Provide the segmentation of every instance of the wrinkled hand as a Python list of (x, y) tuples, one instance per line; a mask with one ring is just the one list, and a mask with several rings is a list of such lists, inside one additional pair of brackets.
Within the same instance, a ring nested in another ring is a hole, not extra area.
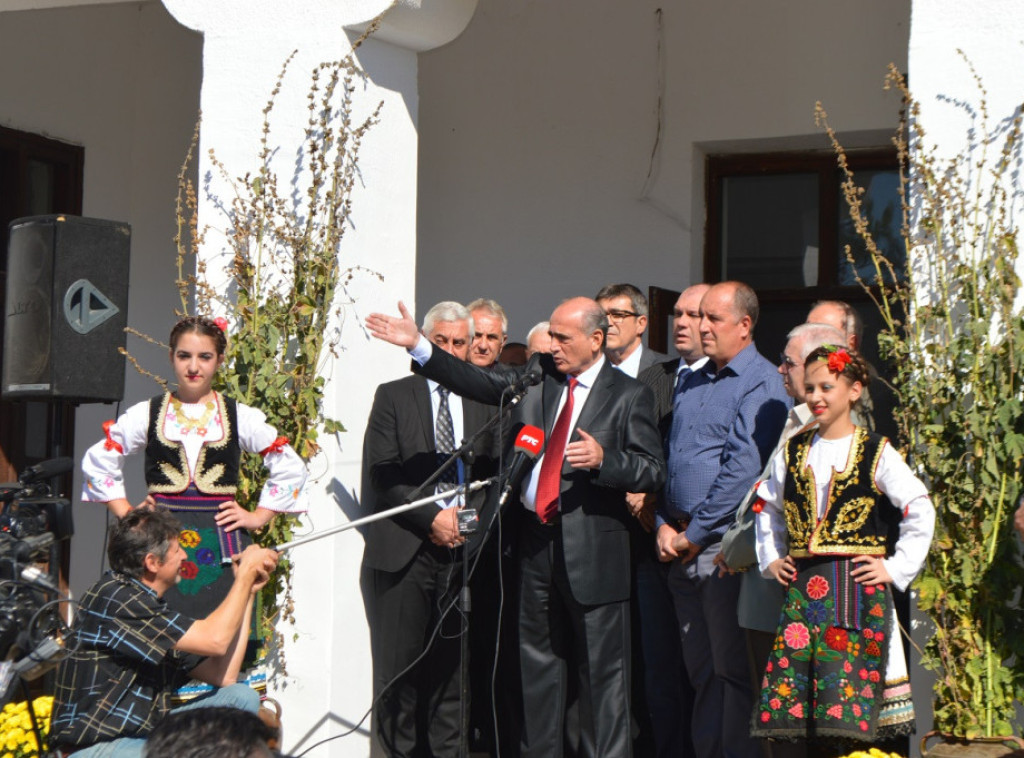
[(414, 346), (420, 337), (415, 321), (403, 302), (399, 301), (398, 306), (400, 316), (396, 317), (378, 313), (372, 313), (365, 319), (365, 323), (372, 336), (383, 341), (408, 349)]
[(701, 552), (702, 548), (698, 545), (689, 541), (685, 532), (677, 534), (673, 539), (672, 544), (673, 549), (677, 552), (679, 559), (685, 563), (691, 561)]
[(259, 515), (244, 508), (234, 500), (221, 503), (215, 521), (219, 527), (224, 528), (225, 532), (230, 532), (242, 528), (249, 530), (256, 530), (264, 525)]
[(772, 562), (769, 566), (769, 571), (774, 579), (784, 586), (788, 586), (797, 577), (797, 571), (795, 562), (791, 556), (787, 555)]
[(566, 446), (565, 457), (569, 462), (572, 468), (579, 469), (599, 469), (603, 461), (603, 448), (596, 440), (583, 429), (577, 429), (581, 439)]
[(156, 501), (152, 495), (147, 495), (145, 499), (137, 506), (134, 507), (141, 509), (153, 509), (156, 505)]
[(852, 562), (857, 565), (850, 574), (858, 583), (871, 585), (882, 584), (889, 584), (893, 581), (881, 556), (873, 556), (861, 555), (853, 558)]
[(719, 553), (713, 558), (713, 565), (718, 566), (719, 570), (718, 576), (721, 578), (727, 575), (732, 575), (738, 573), (737, 571), (729, 567), (723, 554)]
[(651, 493), (626, 493), (626, 500), (630, 513), (637, 519), (644, 530), (650, 533), (653, 529), (655, 524), (655, 511), (654, 513), (655, 496)]
[(464, 536), (459, 533), (457, 516), (458, 508), (452, 507), (438, 512), (432, 523), (430, 539), (434, 544), (444, 547), (453, 548), (465, 542)]
[(240, 575), (244, 576), (251, 573), (254, 577), (254, 582), (250, 592), (255, 593), (262, 589), (269, 580), (271, 573), (277, 565), (280, 554), (268, 548), (263, 548), (256, 545), (250, 545), (240, 554), (233, 557), (233, 566), (236, 576)]
[(671, 562), (679, 557), (678, 553), (673, 546), (673, 542), (679, 533), (671, 525), (664, 524), (658, 528), (656, 536), (656, 553), (660, 562)]

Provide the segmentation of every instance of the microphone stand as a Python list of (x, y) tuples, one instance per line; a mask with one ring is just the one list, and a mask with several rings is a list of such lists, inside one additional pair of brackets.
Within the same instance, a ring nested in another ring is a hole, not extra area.
[(481, 489), (495, 482), (495, 477), (460, 485), (450, 490), (427, 496), (413, 502), (394, 507), (314, 534), (274, 546), (273, 551), (280, 552), (317, 541), (323, 538), (349, 530), (363, 525), (415, 509), (434, 502)]
[[(494, 483), (502, 484), (501, 470), (495, 477), (460, 485), (448, 491), (420, 497), (422, 493), (433, 487), (442, 475), (461, 458), (465, 466), (465, 478), (469, 481), (472, 463), (475, 458), (474, 446), (479, 438), (496, 426), (500, 429), (505, 423), (513, 408), (525, 395), (530, 385), (514, 387), (510, 400), (501, 404), (497, 412), (471, 436), (463, 442), (439, 468), (409, 495), (412, 501), (312, 535), (275, 546), (274, 551), (281, 552), (369, 523), (459, 495), (466, 495)], [(500, 499), (496, 499), (496, 507), (485, 525), (481, 520), (479, 539), (474, 541), (474, 552), (470, 553), (470, 542), (467, 538), (463, 548), (462, 585), (459, 594), (459, 605), (462, 621), (461, 629), (460, 692), (460, 758), (469, 758), (469, 686), (467, 662), (469, 655), (469, 619), (472, 604), (469, 583), (471, 576), (469, 561), (486, 543), (493, 525), (497, 522), (509, 493), (506, 491)], [(499, 440), (499, 450), (503, 449), (504, 440)]]
[[(472, 552), (468, 537), (463, 547), (462, 564), (462, 585), (460, 589), (458, 603), (461, 621), (460, 630), (460, 747), (459, 758), (469, 758), (469, 741), (470, 723), (468, 658), (469, 650), (470, 616), (472, 609), (472, 598), (469, 583), (471, 576), (470, 561), (486, 544), (492, 527), (499, 517), (503, 499), (485, 525), (479, 513), (481, 534), (474, 542)], [(466, 480), (470, 479), (470, 470), (475, 457), (474, 447), (478, 439), (495, 427), (500, 430), (507, 421), (513, 408), (525, 395), (530, 385), (519, 385), (514, 387), (509, 400), (501, 404), (497, 412), (482, 426), (456, 449), (445, 463), (411, 494), (413, 498), (434, 484), (444, 472), (461, 458), (465, 464)], [(494, 479), (501, 485), (501, 470)], [(499, 452), (503, 449), (504, 440), (499, 439)]]

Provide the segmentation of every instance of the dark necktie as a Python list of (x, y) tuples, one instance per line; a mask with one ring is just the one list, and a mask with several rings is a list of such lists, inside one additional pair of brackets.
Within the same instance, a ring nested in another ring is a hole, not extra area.
[(694, 373), (688, 366), (684, 366), (678, 372), (673, 392), (673, 398), (674, 398), (681, 394), (689, 378)]
[[(435, 443), (439, 467), (450, 457), (455, 448), (454, 428), (449, 406), (448, 398), (450, 391), (443, 387), (438, 387), (439, 404), (435, 421)], [(442, 475), (438, 481), (438, 490), (445, 491), (458, 484), (457, 464), (452, 464)]]
[(569, 377), (567, 398), (555, 423), (551, 433), (539, 476), (535, 501), (537, 516), (543, 522), (550, 520), (557, 512), (561, 481), (561, 474), (564, 457), (564, 451), (567, 443), (573, 409), (573, 392), (579, 381), (574, 377)]

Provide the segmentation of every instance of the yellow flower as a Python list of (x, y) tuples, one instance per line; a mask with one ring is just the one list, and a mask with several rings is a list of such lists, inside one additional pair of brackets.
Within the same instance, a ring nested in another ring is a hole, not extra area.
[(179, 542), (183, 548), (187, 548), (196, 547), (201, 541), (198, 533), (194, 530), (182, 530), (179, 535)]
[(791, 692), (791, 686), (784, 682), (779, 684), (778, 689), (779, 694), (784, 697), (788, 696)]

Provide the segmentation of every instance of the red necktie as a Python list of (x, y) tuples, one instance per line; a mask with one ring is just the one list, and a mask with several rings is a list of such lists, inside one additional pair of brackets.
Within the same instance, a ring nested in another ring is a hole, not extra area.
[(537, 515), (540, 521), (547, 522), (557, 513), (563, 460), (571, 422), (573, 407), (573, 392), (578, 383), (576, 377), (568, 377), (568, 395), (551, 433), (539, 476), (535, 501)]

